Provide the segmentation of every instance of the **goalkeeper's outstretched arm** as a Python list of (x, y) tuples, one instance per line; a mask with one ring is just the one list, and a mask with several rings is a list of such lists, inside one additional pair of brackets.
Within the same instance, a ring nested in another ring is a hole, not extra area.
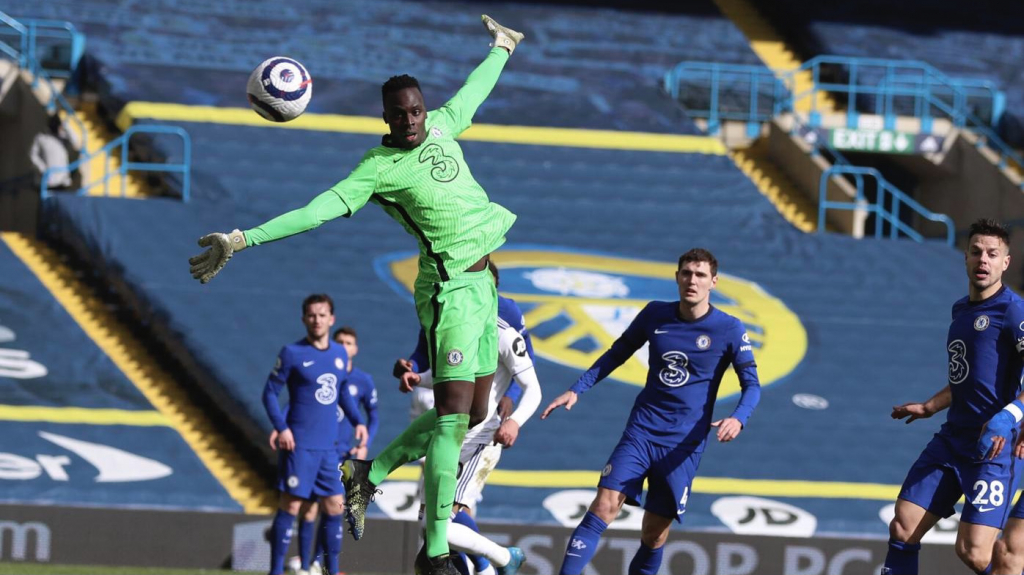
[(202, 283), (207, 283), (222, 269), (235, 253), (249, 247), (278, 240), (319, 227), (323, 223), (339, 217), (351, 215), (365, 204), (374, 192), (376, 184), (376, 167), (372, 156), (368, 153), (349, 176), (328, 190), (318, 195), (305, 206), (284, 214), (243, 232), (237, 229), (229, 233), (210, 233), (199, 239), (199, 246), (211, 248), (189, 260), (191, 275)]
[(484, 61), (471, 72), (465, 83), (455, 95), (438, 111), (448, 117), (448, 122), (457, 136), (470, 126), (476, 111), (494, 88), (506, 63), (516, 47), (523, 38), (523, 34), (501, 25), (488, 16), (483, 14), (482, 19), (485, 26), (493, 38), (492, 49)]

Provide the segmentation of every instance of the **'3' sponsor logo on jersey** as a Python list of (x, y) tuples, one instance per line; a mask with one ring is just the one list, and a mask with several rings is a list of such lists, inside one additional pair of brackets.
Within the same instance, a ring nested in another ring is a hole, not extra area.
[(439, 182), (445, 183), (453, 180), (459, 175), (459, 165), (456, 159), (451, 156), (445, 155), (441, 146), (434, 143), (425, 146), (420, 153), (418, 158), (420, 163), (430, 162), (432, 166), (430, 174), (433, 179)]
[(330, 405), (336, 402), (337, 398), (337, 376), (332, 373), (326, 373), (316, 378), (316, 383), (320, 386), (315, 393), (315, 397), (318, 402), (324, 405)]
[(662, 355), (662, 359), (666, 361), (666, 366), (659, 373), (659, 378), (661, 382), (670, 387), (679, 387), (687, 383), (690, 373), (687, 368), (689, 362), (689, 358), (685, 353), (678, 351), (669, 351)]
[(969, 373), (969, 365), (966, 359), (966, 345), (962, 340), (958, 339), (949, 343), (947, 349), (950, 354), (948, 373), (949, 384), (958, 384), (964, 381), (967, 377)]

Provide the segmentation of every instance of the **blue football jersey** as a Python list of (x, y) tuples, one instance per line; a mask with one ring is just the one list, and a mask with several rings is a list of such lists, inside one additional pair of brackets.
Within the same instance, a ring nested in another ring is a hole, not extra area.
[[(358, 422), (363, 422), (349, 393), (339, 395), (339, 390), (348, 378), (347, 365), (348, 357), (344, 347), (331, 341), (326, 350), (319, 350), (304, 338), (281, 349), (274, 369), (269, 376), (264, 389), (263, 402), (273, 425), (279, 431), (291, 429), (298, 449), (336, 449), (338, 426), (335, 405), (340, 403), (349, 417)], [(278, 397), (284, 386), (289, 390), (289, 407), (286, 418), (281, 412)]]
[(713, 307), (702, 317), (694, 321), (682, 320), (678, 313), (679, 302), (651, 302), (642, 310), (618, 339), (570, 389), (580, 395), (631, 357), (645, 342), (649, 342), (649, 368), (646, 382), (636, 399), (625, 430), (664, 445), (683, 445), (695, 448), (702, 444), (710, 429), (713, 408), (721, 380), (730, 364), (736, 371), (745, 392), (733, 416), (745, 425), (760, 395), (756, 367), (751, 345), (744, 326), (740, 320)]
[(947, 350), (949, 355), (948, 380), (952, 394), (952, 399), (946, 420), (957, 427), (980, 428), (1007, 404), (1014, 400), (1021, 390), (1022, 366), (1021, 353), (1024, 349), (1024, 300), (1006, 287), (983, 301), (972, 302), (966, 297), (956, 302), (952, 309), (952, 320), (947, 337)]
[[(358, 368), (353, 367), (348, 376), (348, 381), (343, 387), (343, 392), (348, 394), (356, 405), (361, 406), (366, 416), (368, 433), (367, 448), (371, 445), (379, 426), (379, 420), (377, 408), (377, 392), (372, 377), (367, 373)], [(339, 452), (346, 452), (353, 447), (353, 429), (356, 424), (346, 418), (340, 401), (336, 413), (338, 425), (338, 444)]]

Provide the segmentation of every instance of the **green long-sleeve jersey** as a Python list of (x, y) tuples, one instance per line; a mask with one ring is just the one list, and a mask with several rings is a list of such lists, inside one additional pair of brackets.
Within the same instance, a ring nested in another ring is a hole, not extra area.
[(245, 232), (247, 245), (257, 245), (306, 231), (339, 216), (351, 216), (368, 202), (379, 205), (417, 239), (420, 251), (419, 272), (421, 279), (432, 281), (447, 281), (504, 243), (506, 233), (517, 217), (508, 210), (490, 201), (486, 193), (470, 172), (456, 138), (470, 126), (474, 113), (493, 88), (509, 56), (503, 48), (493, 48), (485, 59), (470, 75), (465, 84), (452, 99), (439, 109), (428, 112), (425, 124), (426, 138), (419, 146), (411, 149), (394, 148), (383, 144), (369, 150), (349, 176), (318, 196), (305, 207), (290, 212)]

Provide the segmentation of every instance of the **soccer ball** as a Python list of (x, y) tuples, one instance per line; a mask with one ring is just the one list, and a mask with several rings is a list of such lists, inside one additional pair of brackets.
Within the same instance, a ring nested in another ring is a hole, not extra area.
[(263, 118), (276, 122), (284, 122), (292, 120), (304, 112), (311, 98), (312, 92), (312, 79), (303, 65), (294, 59), (283, 57), (274, 57), (264, 61), (250, 74), (247, 84), (247, 96), (251, 107)]

